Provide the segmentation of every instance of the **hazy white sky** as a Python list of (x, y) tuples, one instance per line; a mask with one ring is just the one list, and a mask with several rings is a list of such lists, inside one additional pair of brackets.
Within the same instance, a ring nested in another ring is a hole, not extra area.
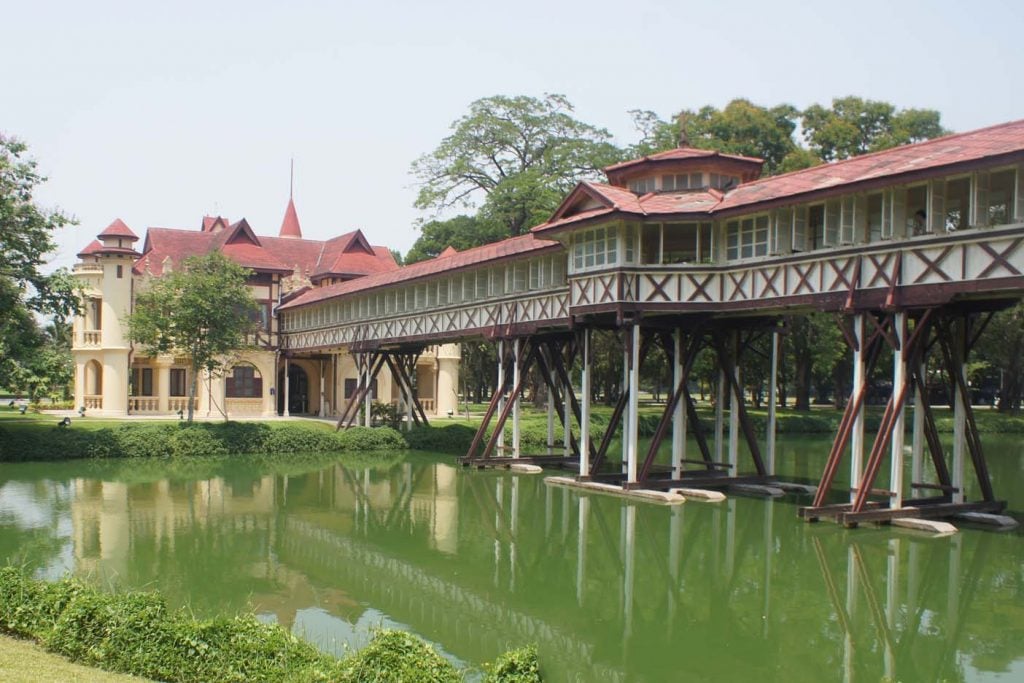
[(1024, 92), (1019, 75), (1024, 64), (1024, 3), (1019, 0), (962, 2), (859, 1), (855, 3), (647, 0), (572, 2), (524, 0), (502, 3), (448, 1), (392, 2), (111, 2), (58, 2), (7, 0), (2, 8), (0, 130), (25, 140), (49, 180), (37, 194), (42, 203), (73, 213), (81, 224), (60, 234), (56, 265), (71, 265), (78, 250), (118, 216), (141, 235), (150, 226), (197, 228), (204, 213), (247, 218), (258, 234), (277, 234), (287, 201), (289, 159), (295, 157), (295, 198), (304, 236), (320, 239), (361, 227), (372, 242), (406, 251), (415, 239), (414, 179), (407, 173), (412, 160), (435, 147), (472, 100), (495, 94), (565, 93), (583, 121), (608, 128), (622, 145), (636, 140), (627, 110), (650, 108), (666, 119), (679, 110), (745, 97), (765, 106), (785, 102), (801, 107), (849, 94), (942, 111), (945, 127), (963, 131), (1024, 117)]

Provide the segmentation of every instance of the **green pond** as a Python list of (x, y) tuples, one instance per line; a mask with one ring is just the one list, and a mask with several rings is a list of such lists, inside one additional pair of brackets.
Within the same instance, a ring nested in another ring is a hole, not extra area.
[[(1024, 680), (1024, 537), (1019, 533), (967, 528), (941, 539), (875, 525), (850, 531), (830, 523), (808, 524), (797, 519), (797, 506), (809, 501), (796, 495), (774, 500), (733, 496), (718, 505), (694, 501), (670, 508), (545, 485), (544, 476), (461, 469), (451, 456), (411, 453), (348, 464), (313, 458), (294, 461), (88, 462), (0, 465), (0, 561), (27, 565), (46, 578), (73, 574), (113, 590), (155, 589), (202, 616), (250, 609), (335, 653), (364, 644), (376, 626), (394, 627), (416, 632), (461, 666), (476, 667), (509, 648), (535, 641), (547, 681), (1019, 681)], [(1020, 438), (985, 437), (997, 493), (1015, 510), (1024, 510), (1024, 457)], [(780, 441), (780, 472), (795, 479), (815, 479), (829, 444), (825, 439), (791, 438)]]

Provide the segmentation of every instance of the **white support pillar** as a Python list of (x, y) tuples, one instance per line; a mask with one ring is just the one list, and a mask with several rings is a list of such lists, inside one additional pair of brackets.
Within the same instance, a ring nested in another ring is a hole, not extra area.
[(716, 462), (724, 462), (723, 457), (724, 450), (723, 446), (724, 426), (724, 410), (725, 396), (726, 376), (725, 371), (720, 369), (716, 391), (715, 420), (715, 441), (714, 445)]
[[(634, 594), (635, 590), (635, 550), (636, 506), (631, 504), (625, 507), (624, 534), (623, 544), (624, 548), (624, 576), (623, 580), (624, 608), (624, 635), (626, 640), (632, 634)], [(635, 326), (637, 330), (640, 326)]]
[[(886, 596), (885, 607), (885, 616), (889, 631), (895, 634), (897, 623), (897, 618), (902, 609), (899, 600), (899, 590), (900, 542), (899, 538), (889, 539), (889, 552), (887, 558)], [(885, 638), (883, 659), (885, 676), (889, 680), (896, 680), (895, 671), (896, 662), (891, 640)]]
[(776, 472), (776, 440), (777, 414), (777, 389), (778, 367), (780, 340), (779, 332), (774, 330), (771, 337), (771, 361), (768, 402), (767, 446), (766, 450), (767, 456), (767, 473), (773, 476)]
[(590, 339), (591, 333), (587, 327), (582, 330), (583, 346), (583, 352), (581, 366), (581, 412), (579, 473), (581, 477), (589, 476), (590, 465), (589, 456), (591, 397)]
[[(890, 509), (901, 509), (903, 504), (904, 420), (905, 411), (901, 407), (895, 416), (891, 440)], [(906, 312), (900, 311), (895, 314), (895, 334), (899, 348), (893, 353), (893, 400), (903, 393), (906, 381), (906, 367), (905, 350), (907, 341), (906, 336)]]
[(321, 418), (326, 416), (326, 401), (324, 365), (323, 360), (320, 360), (319, 365), (319, 381), (320, 388), (319, 393), (319, 405), (318, 414)]
[[(924, 395), (925, 387), (917, 386), (915, 393), (912, 432), (912, 454), (911, 483), (918, 483), (923, 481), (923, 456), (924, 442), (923, 438), (924, 424)], [(925, 363), (921, 362), (918, 369), (918, 376), (925, 379)], [(915, 490), (911, 487), (910, 494), (911, 498), (915, 497)]]
[[(505, 380), (505, 368), (504, 364), (505, 354), (505, 345), (504, 340), (498, 340), (498, 349), (497, 388), (499, 394), (499, 398), (497, 408), (498, 415), (504, 410), (505, 400), (504, 386)], [(504, 455), (504, 428), (499, 433), (496, 445), (499, 455)]]
[(517, 390), (520, 385), (521, 378), (520, 355), (520, 348), (521, 340), (517, 337), (513, 342), (513, 395), (511, 400), (513, 401), (512, 416), (512, 441), (513, 458), (520, 458), (520, 413), (521, 403), (520, 398), (522, 392)]
[(283, 410), (282, 415), (286, 417), (290, 416), (289, 406), (290, 396), (290, 384), (289, 373), (290, 361), (286, 356), (285, 360), (284, 375), (284, 393)]
[[(685, 398), (681, 396), (673, 411), (672, 440), (672, 477), (677, 480), (682, 476), (686, 434), (685, 412), (684, 405)], [(671, 391), (673, 395), (678, 389), (683, 380), (683, 362), (682, 355), (681, 330), (677, 329), (673, 331), (673, 350), (672, 387)]]
[(844, 632), (843, 651), (843, 683), (852, 683), (856, 680), (855, 659), (855, 650), (851, 625), (855, 617), (858, 603), (857, 598), (859, 587), (857, 571), (857, 553), (856, 546), (852, 544), (847, 547), (847, 578), (845, 607), (850, 623)]
[[(854, 417), (851, 436), (851, 447), (850, 502), (854, 500), (860, 484), (863, 468), (864, 442), (864, 410), (863, 404)], [(853, 382), (852, 395), (856, 398), (861, 392), (866, 382), (866, 340), (864, 314), (857, 314), (854, 318), (853, 324), (854, 328), (853, 333), (857, 345), (853, 354)]]
[(632, 325), (631, 334), (631, 342), (629, 350), (629, 392), (628, 407), (630, 431), (628, 441), (623, 445), (626, 449), (627, 482), (636, 482), (638, 459), (638, 405), (639, 383), (639, 368), (640, 326), (638, 321)]
[[(621, 435), (621, 470), (623, 474), (627, 474), (628, 470), (628, 445), (630, 438), (630, 420), (629, 402), (628, 399), (623, 411), (621, 420), (622, 424)], [(630, 348), (631, 338), (628, 331), (623, 335), (622, 392), (628, 392), (630, 385), (630, 361), (631, 357)]]

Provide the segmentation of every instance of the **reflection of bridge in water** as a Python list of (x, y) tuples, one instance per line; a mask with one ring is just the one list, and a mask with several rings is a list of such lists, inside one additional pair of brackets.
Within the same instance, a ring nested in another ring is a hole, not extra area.
[[(804, 678), (808, 670), (846, 672), (846, 680), (962, 678), (966, 653), (977, 657), (981, 642), (1009, 663), (1020, 654), (1019, 628), (987, 633), (977, 610), (1014, 610), (1016, 578), (989, 569), (990, 546), (1010, 537), (976, 533), (941, 539), (863, 535), (854, 542), (832, 528), (793, 524), (790, 505), (764, 500), (730, 499), (718, 505), (652, 506), (547, 486), (538, 478), (493, 472), (464, 476), (453, 465), (401, 463), (388, 469), (353, 471), (337, 466), (298, 476), (239, 477), (171, 485), (78, 484), (72, 505), (73, 537), (80, 570), (103, 573), (104, 567), (140, 583), (199, 591), (232, 583), (246, 586), (253, 601), (291, 626), (298, 611), (315, 605), (353, 624), (368, 607), (380, 611), (468, 662), (490, 659), (508, 647), (538, 641), (546, 669), (557, 678), (579, 672), (577, 680), (665, 680), (667, 660), (696, 680), (727, 680), (752, 676)], [(130, 549), (155, 546), (180, 557), (188, 567), (148, 576)], [(722, 656), (735, 646), (750, 656)]]

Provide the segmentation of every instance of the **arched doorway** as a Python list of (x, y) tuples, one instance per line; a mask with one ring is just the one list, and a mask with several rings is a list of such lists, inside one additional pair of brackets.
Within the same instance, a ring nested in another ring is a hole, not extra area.
[(97, 360), (91, 360), (86, 364), (85, 371), (85, 394), (92, 396), (101, 396), (103, 392), (102, 387), (103, 381), (103, 367)]
[[(288, 410), (289, 414), (304, 414), (309, 412), (309, 396), (308, 392), (309, 386), (308, 376), (304, 369), (295, 363), (288, 363), (288, 370), (289, 389), (288, 394), (289, 403)], [(285, 389), (284, 369), (280, 369), (278, 377), (277, 400), (277, 410), (279, 415), (284, 413)]]

